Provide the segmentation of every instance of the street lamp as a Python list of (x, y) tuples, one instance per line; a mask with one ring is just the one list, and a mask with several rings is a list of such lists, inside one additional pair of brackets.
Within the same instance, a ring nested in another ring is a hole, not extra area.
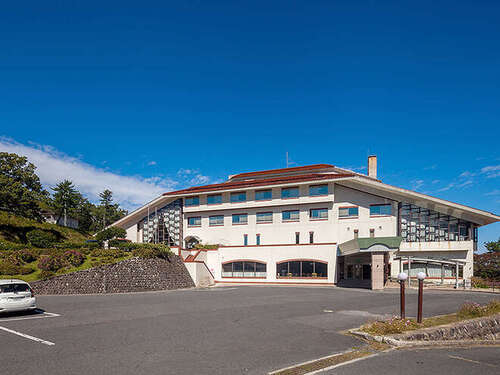
[(407, 280), (408, 276), (405, 272), (400, 272), (397, 277), (399, 281), (400, 285), (400, 311), (401, 319), (405, 319), (405, 281)]
[(423, 295), (423, 282), (426, 276), (427, 275), (423, 272), (419, 272), (417, 275), (418, 282), (419, 284), (418, 297), (418, 308), (417, 319), (417, 323), (422, 323), (422, 315)]

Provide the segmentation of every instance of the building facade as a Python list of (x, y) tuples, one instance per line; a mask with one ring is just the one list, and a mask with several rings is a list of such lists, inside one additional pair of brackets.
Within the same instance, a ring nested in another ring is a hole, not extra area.
[(136, 242), (163, 242), (172, 247), (182, 258), (196, 283), (299, 283), (357, 285), (380, 289), (403, 269), (413, 278), (419, 272), (425, 272), (430, 280), (442, 283), (470, 280), (473, 273), (473, 253), (477, 245), (477, 227), (500, 220), (497, 215), (382, 183), (377, 177), (376, 157), (369, 157), (368, 176), (326, 164), (238, 174), (232, 176), (224, 183), (195, 187), (164, 194), (114, 224), (127, 229), (127, 238)]

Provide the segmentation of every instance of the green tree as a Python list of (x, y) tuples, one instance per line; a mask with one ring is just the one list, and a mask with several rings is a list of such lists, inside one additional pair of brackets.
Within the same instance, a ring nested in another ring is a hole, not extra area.
[(88, 232), (93, 231), (96, 225), (97, 220), (96, 213), (96, 206), (83, 197), (81, 197), (77, 207), (75, 210), (75, 216), (79, 222), (79, 229), (83, 231)]
[(500, 239), (499, 237), (498, 241), (493, 241), (487, 242), (486, 241), (485, 246), (489, 253), (490, 252), (500, 252)]
[(62, 221), (65, 227), (67, 224), (67, 218), (68, 214), (74, 217), (79, 204), (82, 198), (81, 194), (76, 190), (72, 182), (68, 180), (64, 180), (56, 185), (57, 186), (51, 189), (54, 191), (52, 203), (52, 206), (55, 210), (58, 217), (58, 225)]
[(14, 153), (0, 152), (0, 209), (21, 216), (34, 219), (41, 220), (42, 218), (41, 214), (40, 201), (47, 199), (48, 193), (43, 188), (38, 177), (35, 172), (36, 166), (28, 161), (26, 157), (18, 155)]
[(113, 193), (107, 189), (99, 194), (100, 200), (100, 205), (96, 208), (98, 220), (102, 226), (95, 229), (103, 229), (126, 215), (127, 211), (120, 208), (118, 204), (113, 203)]

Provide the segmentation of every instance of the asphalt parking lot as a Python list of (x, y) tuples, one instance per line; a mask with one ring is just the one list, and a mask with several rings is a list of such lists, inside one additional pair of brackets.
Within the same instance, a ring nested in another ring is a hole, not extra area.
[[(52, 374), (262, 374), (298, 363), (329, 355), (362, 345), (356, 338), (343, 335), (339, 331), (358, 326), (383, 314), (398, 314), (398, 290), (376, 291), (320, 287), (279, 287), (235, 286), (215, 288), (129, 294), (76, 296), (38, 296), (38, 305), (45, 310), (45, 314), (0, 316), (1, 373), (12, 375), (29, 373)], [(395, 367), (387, 367), (388, 359), (405, 362), (408, 368), (421, 357), (435, 369), (437, 351), (423, 351), (401, 352), (388, 353), (336, 369), (329, 373), (360, 373), (370, 367), (369, 373), (399, 373)], [(450, 291), (425, 291), (424, 316), (454, 312), (465, 301), (484, 303), (492, 298), (490, 294)], [(480, 348), (474, 356), (486, 356), (484, 372), (497, 370), (500, 348)], [(455, 374), (469, 373), (479, 364), (449, 357), (443, 351), (444, 362), (456, 367)], [(407, 315), (416, 311), (416, 293), (410, 290), (407, 300)], [(376, 371), (376, 361), (381, 361), (380, 371)], [(457, 356), (471, 359), (464, 354), (457, 352)]]

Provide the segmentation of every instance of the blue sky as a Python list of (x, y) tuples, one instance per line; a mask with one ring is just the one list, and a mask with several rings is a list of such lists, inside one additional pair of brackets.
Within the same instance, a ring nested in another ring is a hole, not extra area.
[[(59, 178), (79, 174), (78, 184), (91, 198), (106, 186), (117, 190), (117, 198), (131, 209), (162, 190), (219, 181), (231, 173), (284, 167), (286, 150), (295, 164), (329, 163), (363, 172), (368, 154), (379, 155), (379, 174), (383, 181), (500, 214), (500, 28), (500, 3), (496, 1), (385, 2), (373, 1), (230, 1), (52, 2), (26, 1), (3, 4), (0, 21), (0, 149), (18, 149), (41, 163), (44, 182), (49, 185)], [(500, 237), (499, 223), (480, 229), (480, 242)]]

